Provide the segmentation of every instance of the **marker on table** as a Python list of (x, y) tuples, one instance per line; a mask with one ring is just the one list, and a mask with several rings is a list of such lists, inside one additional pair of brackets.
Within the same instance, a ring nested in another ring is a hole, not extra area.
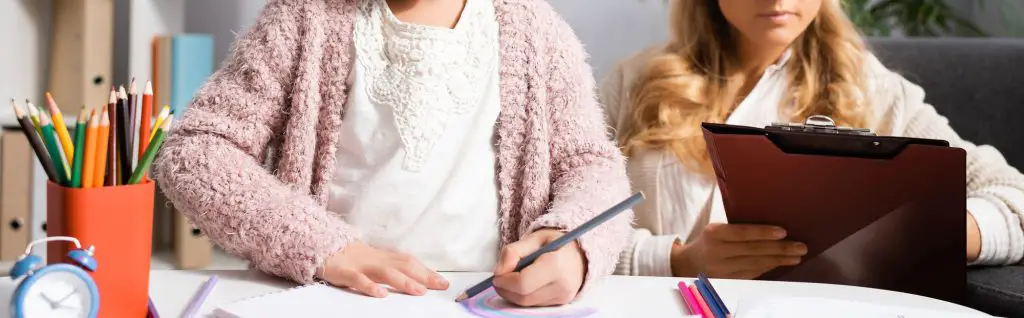
[[(523, 258), (517, 264), (514, 271), (518, 272), (522, 270), (533, 263), (537, 258), (546, 253), (555, 251), (569, 243), (577, 239), (584, 234), (601, 224), (633, 206), (643, 200), (644, 196), (642, 192), (637, 192), (628, 198), (571, 231)], [(494, 276), (492, 276), (471, 287), (457, 297), (455, 301), (458, 302), (475, 296), (493, 286), (493, 282)]]
[(200, 288), (193, 297), (185, 311), (182, 313), (181, 318), (193, 318), (195, 315), (202, 306), (214, 287), (218, 280), (218, 277), (214, 275), (209, 278)]

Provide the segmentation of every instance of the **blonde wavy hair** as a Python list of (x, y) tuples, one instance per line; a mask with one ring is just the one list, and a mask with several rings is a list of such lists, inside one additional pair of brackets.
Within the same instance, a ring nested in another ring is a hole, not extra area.
[[(662, 55), (655, 57), (633, 87), (630, 116), (618, 140), (628, 156), (640, 149), (667, 149), (674, 153), (682, 163), (708, 176), (712, 173), (709, 157), (700, 126), (702, 122), (723, 123), (737, 104), (737, 95), (742, 83), (728, 80), (729, 75), (738, 70), (733, 33), (716, 0), (674, 0), (671, 21), (673, 30), (672, 40)], [(832, 117), (839, 126), (868, 127), (866, 105), (866, 90), (863, 82), (864, 44), (863, 39), (843, 11), (839, 0), (825, 0), (814, 22), (791, 44), (791, 56), (786, 66), (789, 88), (781, 105), (792, 105), (791, 112), (780, 113), (781, 117), (798, 123), (812, 115), (826, 115)]]

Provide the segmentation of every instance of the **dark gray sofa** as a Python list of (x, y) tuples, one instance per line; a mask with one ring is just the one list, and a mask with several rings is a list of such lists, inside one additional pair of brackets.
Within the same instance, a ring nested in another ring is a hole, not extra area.
[[(922, 38), (918, 39), (871, 39), (870, 44), (876, 55), (888, 66), (924, 88), (927, 102), (935, 106), (940, 113), (948, 118), (953, 128), (965, 139), (975, 143), (993, 145), (1002, 152), (1010, 164), (1019, 169), (1024, 168), (1024, 99), (1024, 40), (1005, 39)], [(968, 290), (967, 305), (990, 314), (1007, 317), (1024, 317), (1024, 266), (1014, 266), (983, 268), (971, 268), (968, 273)]]

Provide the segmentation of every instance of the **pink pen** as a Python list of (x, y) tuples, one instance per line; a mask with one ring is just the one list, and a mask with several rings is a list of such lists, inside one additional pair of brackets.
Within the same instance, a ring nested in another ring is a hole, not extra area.
[(707, 318), (704, 313), (701, 309), (699, 304), (697, 300), (685, 282), (686, 281), (680, 281), (678, 284), (678, 289), (684, 303), (687, 307), (689, 311), (690, 315), (699, 315), (703, 318)]

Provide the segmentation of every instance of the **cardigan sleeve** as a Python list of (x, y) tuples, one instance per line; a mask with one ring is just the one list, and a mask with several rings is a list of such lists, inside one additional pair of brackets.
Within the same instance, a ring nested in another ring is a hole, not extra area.
[(316, 270), (330, 256), (340, 250), (358, 235), (343, 220), (327, 211), (309, 195), (308, 189), (293, 189), (279, 180), (262, 165), (270, 140), (283, 130), (294, 80), (293, 69), (298, 62), (303, 7), (297, 1), (276, 0), (269, 3), (248, 33), (237, 40), (227, 61), (197, 93), (179, 123), (166, 140), (153, 166), (153, 174), (165, 194), (184, 215), (210, 239), (230, 253), (248, 260), (257, 269), (302, 283), (313, 282)]
[(937, 113), (934, 107), (924, 102), (925, 93), (922, 88), (899, 76), (899, 81), (903, 99), (903, 110), (898, 118), (906, 136), (945, 140), (950, 142), (951, 146), (962, 148), (967, 151), (967, 208), (978, 223), (982, 244), (979, 258), (971, 264), (990, 265), (1007, 265), (1021, 262), (1024, 257), (1024, 176), (1016, 169), (1008, 164), (999, 151), (989, 145), (976, 145), (961, 138), (952, 128), (945, 117)]
[[(535, 21), (538, 42), (555, 44), (537, 54), (548, 60), (538, 63), (547, 67), (544, 71), (548, 76), (546, 99), (549, 116), (552, 197), (547, 213), (537, 218), (526, 231), (531, 231), (541, 228), (574, 229), (629, 196), (629, 183), (626, 176), (623, 157), (607, 135), (603, 123), (603, 112), (597, 101), (593, 75), (582, 46), (570, 27), (546, 2), (536, 0)], [(584, 287), (584, 292), (596, 281), (612, 273), (620, 252), (629, 239), (632, 211), (626, 211), (581, 237), (579, 241), (588, 263)]]
[[(633, 228), (630, 234), (630, 238), (620, 255), (614, 273), (618, 275), (645, 276), (672, 276), (671, 261), (671, 252), (674, 245), (683, 243), (678, 235), (654, 235), (650, 229), (644, 228)], [(618, 132), (622, 127), (628, 113), (627, 106), (629, 81), (626, 77), (626, 68), (642, 64), (635, 60), (645, 61), (650, 53), (643, 52), (638, 56), (624, 61), (616, 65), (609, 74), (603, 79), (600, 89), (600, 100), (605, 112), (605, 123), (614, 139), (618, 140)], [(635, 186), (649, 184), (648, 180), (656, 178), (658, 166), (650, 167), (641, 162), (630, 165), (642, 165), (641, 169), (627, 170), (631, 183)], [(645, 217), (642, 213), (658, 213), (658, 211), (645, 211), (642, 207), (646, 206), (653, 207), (654, 205), (641, 203), (634, 211), (638, 219)], [(660, 197), (660, 193), (646, 193), (648, 200), (656, 200)], [(660, 191), (654, 185), (655, 191)], [(646, 216), (652, 219), (656, 216)]]

